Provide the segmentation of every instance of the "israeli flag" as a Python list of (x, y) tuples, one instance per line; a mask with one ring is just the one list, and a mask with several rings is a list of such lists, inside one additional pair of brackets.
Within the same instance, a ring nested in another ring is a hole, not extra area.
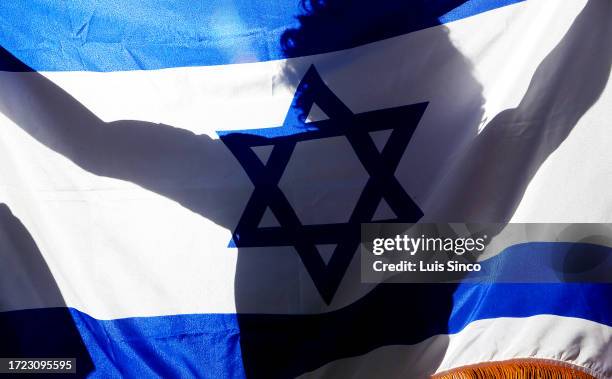
[[(360, 281), (360, 225), (373, 222), (485, 222), (612, 223), (612, 79), (612, 2), (608, 0), (532, 0), (346, 1), (342, 0), (82, 1), (34, 0), (0, 3), (0, 358), (73, 357), (80, 377), (241, 378), (388, 378), (466, 377), (471, 372), (516, 372), (602, 378), (612, 378), (612, 283), (367, 284)], [(534, 251), (558, 247), (533, 243), (521, 247)]]

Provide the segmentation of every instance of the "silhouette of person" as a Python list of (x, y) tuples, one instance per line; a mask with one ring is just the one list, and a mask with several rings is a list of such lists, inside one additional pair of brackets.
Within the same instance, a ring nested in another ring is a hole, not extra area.
[[(514, 213), (529, 183), (546, 158), (564, 141), (582, 116), (597, 100), (608, 82), (612, 61), (612, 3), (600, 0), (590, 0), (564, 37), (539, 65), (522, 100), (517, 107), (500, 112), (477, 134), (477, 124), (470, 125), (468, 119), (445, 120), (454, 128), (444, 129), (445, 135), (428, 134), (423, 140), (442, 139), (444, 148), (434, 150), (439, 156), (431, 160), (419, 160), (416, 164), (425, 165), (432, 177), (423, 179), (418, 203), (424, 211), (422, 222), (508, 222)], [(279, 336), (261, 341), (260, 334), (242, 336), (243, 351), (254, 352), (245, 358), (247, 370), (257, 376), (282, 377), (307, 372), (335, 359), (363, 354), (379, 346), (416, 343), (433, 334), (448, 332), (432, 326), (449, 319), (458, 286), (382, 283), (356, 302), (338, 311), (316, 316), (289, 319), (281, 317), (267, 324), (257, 323), (256, 317), (242, 316), (246, 331), (255, 330), (263, 324), (269, 335)], [(312, 12), (300, 18), (300, 27), (284, 34), (284, 42), (289, 55), (317, 53), (318, 44), (333, 46), (343, 39), (341, 18), (351, 18), (357, 11), (344, 9), (346, 1), (320, 2), (312, 1), (309, 8)], [(411, 354), (389, 352), (381, 364), (365, 359), (351, 363), (341, 362), (318, 374), (366, 377), (371, 376), (384, 377), (415, 369), (423, 352), (418, 349)], [(454, 75), (469, 78), (461, 83), (466, 95), (477, 99), (468, 110), (480, 117), (481, 96), (469, 92), (474, 87), (469, 67), (466, 63), (464, 72), (457, 70)], [(297, 82), (303, 62), (288, 61), (284, 70), (287, 82)], [(321, 58), (317, 65), (334, 70), (343, 70), (337, 60)], [(445, 350), (443, 339), (438, 339), (429, 346), (441, 360)], [(410, 325), (424, 334), (418, 337), (396, 326)], [(473, 296), (486, 296), (488, 285), (479, 285)], [(421, 66), (447, 61), (423, 58)], [(431, 143), (425, 143), (417, 156), (426, 156)], [(459, 80), (449, 84), (450, 97), (456, 102), (456, 92), (451, 89)], [(398, 304), (397, 299), (408, 296), (411, 305)], [(448, 46), (449, 58), (460, 55), (452, 46)], [(414, 377), (426, 376), (432, 372), (410, 371)], [(372, 93), (366, 100), (376, 102), (376, 92), (367, 86)], [(278, 368), (278, 360), (289, 363), (284, 367)], [(404, 174), (401, 167), (395, 172), (399, 178)], [(311, 110), (304, 108), (301, 113), (306, 114)], [(533, 290), (538, 291), (538, 284), (533, 284)], [(299, 367), (293, 372), (286, 367)], [(433, 38), (432, 44), (442, 43)], [(426, 314), (421, 309), (433, 310)], [(457, 129), (468, 135), (459, 135)]]
[[(581, 117), (598, 98), (608, 80), (612, 58), (612, 4), (604, 0), (590, 0), (562, 40), (539, 66), (523, 99), (517, 107), (500, 113), (478, 135), (475, 123), (465, 128), (471, 136), (460, 138), (460, 147), (427, 162), (433, 173), (420, 193), (420, 205), (427, 221), (509, 221), (532, 177), (543, 162), (564, 140)], [(58, 86), (34, 71), (19, 75), (0, 75), (5, 90), (0, 96), (0, 111), (34, 138), (91, 173), (129, 181), (176, 201), (184, 207), (228, 229), (233, 229), (244, 207), (234, 201), (250, 191), (250, 183), (225, 145), (209, 137), (166, 125), (133, 120), (104, 122)], [(443, 326), (451, 313), (454, 285), (437, 286), (384, 284), (374, 287), (352, 281), (338, 292), (334, 311), (318, 315), (257, 315), (257, 310), (291, 297), (294, 288), (283, 288), (278, 281), (289, 274), (278, 269), (271, 275), (269, 271), (270, 263), (263, 254), (240, 251), (236, 271), (236, 304), (240, 319), (242, 352), (247, 375), (257, 377), (291, 377), (313, 370), (332, 360), (366, 353), (380, 346), (416, 343), (432, 335), (448, 332)], [(350, 34), (344, 35), (340, 32), (355, 13), (367, 14), (373, 4), (363, 1), (353, 4), (347, 14), (348, 2), (314, 2), (309, 14), (300, 17), (300, 27), (285, 34), (284, 42), (294, 55), (309, 54), (322, 41), (329, 41), (332, 47), (353, 45)], [(454, 92), (447, 98), (464, 96), (460, 90), (480, 88), (470, 73), (470, 68), (440, 28), (431, 33), (444, 46), (438, 48), (463, 70), (449, 86)], [(284, 71), (286, 80), (293, 83), (304, 69), (299, 62), (288, 61)], [(319, 61), (323, 73), (343, 69), (343, 60), (323, 57)], [(419, 138), (439, 138), (446, 143), (456, 140), (452, 134), (437, 136), (423, 130)], [(329, 309), (320, 302), (307, 302), (307, 314)], [(366, 22), (359, 32), (373, 40), (380, 38)], [(407, 321), (419, 327), (400, 333), (391, 328)], [(6, 50), (0, 56), (13, 67), (20, 67), (19, 62)], [(397, 306), (395, 298), (411, 295), (411, 305)], [(393, 314), (376, 314), (368, 310), (394, 308)], [(367, 325), (388, 325), (388, 330), (370, 330)], [(415, 4), (415, 17), (428, 8), (423, 1), (421, 8)], [(468, 108), (478, 111), (482, 100), (481, 96)], [(424, 18), (430, 22), (443, 14), (439, 11)], [(381, 17), (382, 30), (394, 30)], [(460, 151), (449, 167), (449, 157)], [(358, 342), (350, 337), (356, 333), (361, 334)]]

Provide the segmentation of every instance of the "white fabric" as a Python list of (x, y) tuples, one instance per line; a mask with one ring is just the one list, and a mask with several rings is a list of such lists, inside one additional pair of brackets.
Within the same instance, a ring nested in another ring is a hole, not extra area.
[(379, 348), (365, 355), (335, 361), (302, 376), (303, 379), (318, 378), (349, 377), (355, 379), (378, 377), (393, 378), (426, 378), (432, 374), (463, 366), (486, 362), (525, 358), (540, 359), (548, 359), (575, 365), (594, 376), (603, 379), (612, 377), (612, 328), (587, 320), (549, 315), (540, 315), (526, 318), (507, 318), (485, 319), (473, 322), (459, 333), (448, 335), (437, 335), (417, 344), (408, 346), (388, 346)]
[[(430, 102), (396, 174), (428, 218), (463, 218), (465, 210), (439, 207), (456, 195), (447, 184), (453, 166), (472, 141), (499, 112), (519, 106), (538, 66), (563, 38), (586, 2), (543, 0), (516, 4), (445, 25), (339, 52), (288, 60), (237, 65), (126, 72), (57, 72), (45, 74), (105, 122), (136, 120), (167, 124), (201, 135), (213, 144), (218, 130), (273, 127), (281, 125), (301, 74), (313, 63), (331, 89), (355, 113), (426, 101)], [(227, 181), (219, 184), (219, 192), (231, 187), (234, 195), (229, 212), (233, 219), (221, 226), (171, 200), (131, 182), (90, 173), (37, 141), (4, 116), (0, 116), (0, 201), (7, 203), (32, 234), (59, 285), (67, 305), (101, 319), (191, 313), (235, 313), (234, 278), (238, 251), (226, 246), (253, 187), (230, 151), (218, 143), (206, 162)], [(612, 186), (609, 120), (612, 115), (612, 87), (608, 84), (589, 110), (557, 148), (552, 150), (527, 185), (523, 198), (513, 214), (476, 213), (485, 222), (492, 218), (512, 216), (513, 221), (610, 222), (610, 198), (601, 190)], [(358, 285), (357, 254), (331, 306), (324, 304), (292, 248), (267, 249), (261, 264), (270, 266), (269, 283), (276, 283), (283, 274), (297, 279), (286, 284), (284, 301), (266, 285), (254, 293), (259, 302), (240, 310), (267, 313), (314, 313), (342, 308), (372, 289), (368, 285)], [(23, 105), (31, 123), (48, 123), (45, 112), (33, 112), (31, 93), (18, 86), (32, 73), (1, 73), (4, 100)], [(285, 179), (280, 186), (296, 198), (322, 200), (320, 209), (357, 194), (333, 193), (325, 199), (313, 188)], [(367, 176), (362, 167), (347, 160), (347, 168), (330, 165), (329, 171), (341, 170), (347, 183), (365, 183)], [(346, 143), (325, 141), (317, 148), (323, 163), (343, 153), (352, 154)], [(308, 202), (293, 205), (298, 213), (313, 211)], [(68, 112), (58, 103), (49, 112)], [(605, 1), (595, 1), (602, 10), (610, 9)], [(296, 72), (294, 78), (286, 74), (288, 65)], [(309, 174), (287, 172), (288, 177)], [(459, 191), (471, 191), (478, 183)]]

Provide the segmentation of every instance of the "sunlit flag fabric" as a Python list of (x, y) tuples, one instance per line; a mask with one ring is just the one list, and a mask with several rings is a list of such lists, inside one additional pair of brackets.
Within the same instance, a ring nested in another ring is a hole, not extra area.
[(612, 80), (612, 1), (604, 0), (300, 1), (296, 0), (144, 1), (83, 1), (33, 0), (25, 2), (4, 1), (0, 5), (0, 328), (0, 357), (76, 357), (79, 376), (252, 378), (325, 377), (466, 377), (491, 374), (612, 378), (612, 285), (603, 283), (498, 284), (363, 284), (359, 278), (359, 224), (376, 221), (419, 222), (612, 222)]

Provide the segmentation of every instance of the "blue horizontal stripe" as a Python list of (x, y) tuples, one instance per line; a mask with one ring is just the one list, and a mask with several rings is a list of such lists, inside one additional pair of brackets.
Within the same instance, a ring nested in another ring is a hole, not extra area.
[[(277, 378), (295, 377), (334, 360), (362, 354), (382, 346), (414, 344), (434, 335), (458, 333), (472, 321), (502, 317), (526, 317), (543, 314), (586, 319), (612, 327), (612, 284), (566, 283), (532, 284), (464, 284), (382, 284), (354, 303), (337, 311), (322, 314), (296, 315), (241, 314), (240, 294), (235, 295), (239, 314), (199, 314), (100, 320), (74, 309), (58, 308), (29, 310), (0, 313), (0, 357), (77, 357), (79, 376), (105, 377), (254, 377)], [(594, 255), (600, 263), (603, 252), (609, 258), (612, 249), (585, 244), (569, 249), (570, 243), (532, 243), (513, 246), (503, 253), (506, 257), (501, 263), (523, 271), (522, 258), (531, 261), (535, 273), (552, 262), (546, 259), (527, 259), (526, 250), (534, 256), (553, 257), (568, 253), (584, 256)], [(500, 261), (491, 258), (486, 264), (499, 265)]]
[[(94, 0), (71, 2), (52, 0), (34, 0), (26, 2), (5, 1), (0, 4), (0, 44), (32, 69), (40, 71), (107, 71), (148, 70), (174, 67), (215, 65), (262, 61), (334, 51), (352, 47), (475, 15), (479, 13), (518, 2), (523, 0), (428, 0), (371, 2), (363, 0), (314, 2), (326, 5), (311, 7), (307, 10), (301, 7), (299, 0), (226, 0), (200, 1), (182, 0), (170, 2), (163, 0), (108, 0), (102, 5)], [(0, 70), (21, 71), (22, 67), (0, 59)]]
[(612, 327), (612, 309), (609, 300), (612, 295), (612, 284), (567, 284), (425, 285), (389, 284), (382, 285), (353, 305), (332, 313), (305, 316), (203, 314), (132, 318), (113, 320), (98, 320), (74, 309), (53, 308), (0, 313), (0, 353), (6, 357), (77, 357), (80, 376), (101, 377), (174, 377), (237, 378), (245, 376), (245, 369), (249, 377), (291, 377), (314, 369), (333, 360), (362, 354), (381, 346), (417, 343), (433, 335), (459, 332), (473, 320), (501, 317), (526, 317), (541, 314), (549, 314), (587, 319)]
[(237, 316), (230, 314), (207, 314), (134, 318), (106, 321), (97, 320), (81, 312), (71, 309), (76, 328), (78, 329), (93, 361), (95, 369), (89, 376), (104, 378), (112, 377), (173, 378), (240, 378), (244, 377), (240, 346), (240, 337)]

